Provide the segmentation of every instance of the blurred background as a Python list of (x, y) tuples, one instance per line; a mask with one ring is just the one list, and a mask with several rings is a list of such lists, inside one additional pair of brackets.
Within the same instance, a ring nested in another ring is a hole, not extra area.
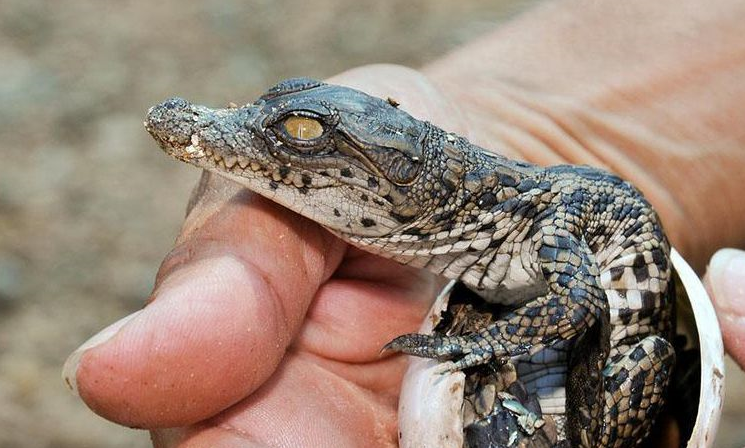
[[(456, 2), (424, 0), (353, 2), (342, 0), (226, 1), (128, 0), (109, 2), (91, 0), (0, 0), (0, 287), (0, 448), (150, 447), (148, 433), (119, 427), (95, 416), (63, 386), (59, 373), (66, 356), (88, 337), (111, 322), (140, 308), (150, 291), (156, 269), (177, 234), (191, 188), (199, 175), (198, 171), (164, 157), (141, 126), (147, 108), (173, 94), (212, 106), (247, 102), (280, 79), (299, 75), (323, 78), (358, 65), (379, 62), (399, 63), (416, 67), (499, 25), (539, 0), (461, 0)], [(745, 403), (737, 403), (730, 395), (717, 446), (724, 448), (741, 447), (745, 441)], [(742, 373), (730, 363), (728, 384), (743, 383)]]

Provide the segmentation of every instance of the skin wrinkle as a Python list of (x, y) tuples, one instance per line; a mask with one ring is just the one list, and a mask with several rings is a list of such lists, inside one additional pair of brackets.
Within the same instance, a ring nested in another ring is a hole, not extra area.
[[(541, 5), (490, 34), (467, 45), (427, 66), (426, 70), (435, 82), (451, 90), (454, 98), (464, 95), (474, 86), (488, 86), (506, 82), (527, 90), (572, 98), (607, 119), (611, 116), (633, 117), (637, 129), (623, 126), (624, 139), (632, 139), (634, 145), (614, 149), (633, 158), (651, 174), (659, 191), (653, 194), (645, 185), (644, 190), (648, 196), (658, 195), (666, 205), (655, 199), (655, 205), (661, 209), (666, 227), (675, 229), (676, 244), (699, 271), (715, 247), (745, 245), (740, 229), (745, 225), (745, 202), (738, 200), (738, 183), (723, 180), (737, 177), (745, 164), (745, 155), (739, 150), (745, 143), (745, 129), (738, 125), (744, 118), (740, 100), (745, 92), (739, 80), (745, 72), (743, 43), (739, 27), (745, 4), (730, 2), (701, 3), (694, 0), (683, 0), (674, 6), (631, 0), (622, 5), (588, 0), (570, 0)], [(680, 172), (670, 172), (681, 160), (671, 159), (653, 143), (665, 140), (688, 154), (700, 154), (705, 158)], [(474, 110), (470, 121), (474, 127), (489, 126), (490, 117), (478, 119), (482, 111)], [(494, 132), (485, 131), (474, 140), (478, 143), (493, 142)], [(543, 164), (552, 156), (527, 154), (529, 158)], [(713, 219), (724, 226), (724, 231), (709, 225)], [(603, 30), (589, 24), (613, 24)], [(636, 172), (623, 173), (636, 183)], [(483, 57), (484, 49), (488, 49), (490, 57)]]
[[(209, 422), (216, 425), (227, 423), (244, 427), (247, 435), (272, 446), (299, 446), (290, 437), (302, 437), (304, 442), (300, 446), (321, 446), (318, 438), (324, 436), (332, 437), (336, 442), (356, 440), (356, 446), (371, 446), (364, 443), (374, 437), (371, 428), (380, 427), (380, 422), (395, 420), (395, 411), (386, 400), (382, 401), (377, 397), (371, 397), (371, 393), (354, 384), (348, 384), (334, 372), (312, 362), (307, 362), (310, 358), (297, 356), (295, 351), (289, 352), (288, 361), (284, 363), (268, 383), (236, 408), (213, 418)], [(315, 416), (313, 402), (319, 395), (330, 401), (331, 414), (321, 415), (317, 425), (307, 425)], [(351, 439), (344, 436), (345, 428), (365, 423), (358, 434)], [(283, 386), (289, 389), (290, 396), (283, 399), (275, 396), (278, 388)], [(241, 420), (240, 415), (247, 406), (253, 410), (247, 421)], [(307, 402), (310, 412), (298, 413), (292, 410)], [(263, 436), (261, 430), (272, 428), (277, 430), (267, 438)], [(287, 400), (291, 401), (289, 409), (281, 409)], [(390, 431), (389, 441), (395, 438), (395, 431)], [(338, 446), (338, 443), (327, 442), (325, 446)], [(367, 403), (367, 406), (357, 407), (360, 403)], [(286, 419), (294, 414), (298, 418)], [(392, 423), (384, 423), (383, 428), (388, 426)], [(359, 412), (349, 412), (352, 408)], [(293, 380), (289, 384), (284, 380)]]
[(246, 431), (239, 428), (232, 424), (225, 422), (221, 422), (216, 425), (216, 427), (231, 433), (239, 437), (251, 441), (251, 435)]
[[(502, 110), (493, 112), (498, 113), (504, 121), (534, 137), (544, 144), (546, 151), (550, 152), (565, 163), (584, 164), (595, 166), (604, 167), (603, 161), (588, 151), (582, 146), (581, 141), (576, 138), (576, 133), (569, 132), (567, 124), (556, 118), (570, 111), (560, 109), (557, 101), (547, 95), (539, 95), (532, 92), (532, 96), (541, 96), (533, 99), (529, 91), (520, 90), (515, 86), (500, 85), (495, 87), (491, 93), (481, 90), (475, 91), (470, 95), (486, 97), (492, 95), (499, 98), (493, 102), (502, 106)], [(554, 113), (552, 109), (558, 109), (560, 113)]]
[[(299, 348), (290, 347), (288, 352), (301, 358), (323, 366), (336, 376), (350, 382), (371, 393), (383, 393), (391, 400), (395, 402), (398, 394), (398, 389), (404, 373), (408, 366), (407, 360), (400, 356), (382, 356), (377, 359), (360, 362), (353, 362), (337, 360), (312, 351)], [(389, 373), (390, 365), (395, 365), (397, 375), (380, 375), (384, 373)]]
[[(557, 101), (541, 99), (543, 106), (537, 106), (537, 101), (530, 100), (528, 92), (513, 93), (512, 98), (523, 100), (517, 101), (514, 108), (504, 108), (504, 96), (480, 94), (480, 96), (466, 90), (463, 95), (473, 100), (470, 103), (476, 115), (502, 114), (501, 119), (510, 122), (514, 133), (514, 129), (520, 129), (522, 136), (527, 135), (533, 137), (538, 146), (518, 144), (512, 147), (519, 157), (535, 163), (550, 165), (565, 163), (585, 163), (598, 166), (606, 166), (628, 179), (632, 179), (635, 185), (641, 189), (662, 215), (669, 234), (673, 235), (675, 244), (689, 256), (694, 248), (685, 238), (686, 233), (679, 225), (687, 220), (683, 205), (663, 187), (662, 181), (653, 176), (641, 165), (636, 164), (629, 154), (634, 154), (634, 151), (619, 151), (623, 147), (632, 148), (631, 144), (624, 145), (614, 144), (613, 137), (632, 139), (630, 132), (624, 133), (616, 128), (618, 121), (612, 123), (612, 114), (596, 112), (576, 105), (569, 111), (555, 112)], [(544, 130), (552, 124), (560, 122), (556, 117), (566, 115), (574, 118), (575, 127), (582, 127), (582, 132), (567, 133), (565, 129), (570, 128), (568, 122), (563, 126), (559, 126), (555, 133), (564, 132), (566, 139), (557, 136), (553, 144), (548, 144), (540, 135), (550, 134), (551, 130)], [(552, 121), (538, 121), (532, 126), (527, 124), (521, 117), (531, 117), (525, 113), (525, 109), (532, 111), (537, 109)], [(562, 145), (572, 141), (571, 134), (581, 146), (571, 148), (559, 149)], [(515, 143), (508, 139), (505, 143)], [(650, 133), (641, 131), (642, 135)]]
[[(513, 113), (510, 109), (506, 109), (495, 92), (487, 92), (481, 91), (479, 95), (470, 90), (464, 90), (458, 94), (467, 100), (469, 107), (466, 113), (475, 131), (472, 132), (472, 143), (506, 156), (529, 161), (543, 165), (553, 165), (567, 162), (549, 148), (538, 136), (522, 127), (508, 124)], [(442, 89), (455, 88), (443, 84)], [(506, 119), (503, 123), (500, 119)]]
[[(519, 160), (525, 160), (545, 166), (560, 164), (566, 162), (555, 154), (551, 152), (537, 139), (532, 135), (516, 127), (499, 123), (495, 124), (479, 118), (474, 118), (474, 123), (479, 123), (483, 121), (482, 129), (491, 127), (488, 134), (484, 132), (480, 139), (484, 140), (481, 146), (487, 145), (489, 140), (493, 141), (498, 139), (502, 142), (497, 151), (501, 154)], [(476, 139), (478, 145), (478, 136)]]
[[(384, 288), (373, 280), (340, 280), (322, 286), (317, 295), (325, 298), (336, 297), (344, 291), (357, 291), (341, 302), (328, 299), (324, 301), (316, 300), (310, 308), (307, 315), (307, 322), (297, 340), (296, 347), (320, 357), (334, 361), (354, 364), (375, 362), (380, 360), (379, 348), (402, 331), (413, 331), (418, 327), (422, 317), (429, 305), (411, 308), (409, 297), (434, 297), (434, 290), (428, 295), (415, 291), (409, 294), (407, 288), (390, 284)], [(358, 325), (367, 325), (370, 320), (384, 322), (384, 316), (376, 314), (376, 308), (387, 307), (398, 316), (394, 324), (379, 324), (373, 332), (365, 335), (363, 340), (352, 339), (343, 344), (325, 344), (320, 341), (326, 340), (338, 341), (344, 339), (344, 333)], [(392, 297), (381, 302), (377, 297)], [(346, 346), (352, 341), (353, 348)], [(344, 314), (352, 317), (340, 318)], [(325, 349), (327, 356), (321, 355)]]
[[(698, 59), (690, 58), (684, 60), (671, 58), (675, 62), (669, 61), (659, 63), (649, 70), (631, 77), (627, 76), (617, 86), (609, 85), (606, 91), (598, 92), (597, 96), (588, 98), (588, 104), (599, 109), (620, 112), (646, 107), (651, 109), (671, 98), (680, 97), (686, 90), (709, 84), (712, 76), (720, 76), (729, 71), (735, 71), (745, 63), (745, 47), (721, 46), (723, 47), (712, 47), (713, 51), (698, 55)], [(679, 125), (672, 125), (672, 129), (665, 129), (679, 138), (683, 136), (693, 140), (699, 137), (695, 134), (689, 134), (690, 130)]]
[[(684, 205), (663, 188), (662, 180), (653, 175), (648, 168), (656, 165), (650, 160), (640, 164), (633, 160), (634, 151), (619, 151), (624, 145), (610, 143), (616, 137), (620, 139), (628, 135), (642, 135), (650, 133), (640, 130), (623, 132), (614, 130), (616, 125), (627, 122), (626, 117), (610, 122), (615, 118), (606, 113), (590, 110), (577, 105), (570, 105), (569, 109), (558, 113), (553, 110), (555, 103), (545, 99), (533, 98), (528, 100), (527, 95), (524, 99), (529, 101), (526, 107), (540, 109), (548, 115), (568, 133), (574, 135), (575, 140), (581, 145), (574, 159), (569, 159), (570, 163), (580, 164), (584, 163), (596, 166), (604, 166), (628, 179), (632, 179), (635, 184), (649, 199), (665, 217), (675, 216), (675, 220), (665, 221), (669, 232), (682, 250), (690, 252), (689, 244), (681, 237), (684, 233), (677, 228), (677, 223), (685, 221)], [(598, 128), (613, 134), (604, 138), (592, 138), (599, 134)], [(624, 146), (631, 149), (642, 145), (630, 143)], [(572, 132), (572, 127), (582, 130)], [(593, 127), (588, 129), (588, 125), (592, 123)]]
[[(564, 158), (570, 164), (584, 164), (606, 168), (609, 166), (599, 153), (593, 153), (585, 143), (581, 132), (577, 132), (574, 128), (581, 127), (581, 123), (572, 119), (575, 115), (571, 112), (579, 107), (568, 98), (556, 97), (515, 88), (511, 91), (504, 86), (500, 86), (505, 96), (512, 99), (529, 111), (540, 114), (543, 119), (540, 123), (552, 128), (553, 144), (549, 144), (550, 148), (558, 155)], [(535, 130), (536, 133), (547, 132), (547, 128), (542, 130), (539, 125)]]
[[(696, 266), (700, 271), (703, 255), (695, 251), (701, 244), (695, 245), (687, 238), (695, 236), (698, 240), (706, 238), (705, 224), (698, 223), (696, 231), (690, 231), (691, 221), (699, 215), (696, 207), (690, 204), (685, 195), (674, 195), (675, 190), (671, 185), (671, 170), (667, 169), (669, 162), (662, 164), (659, 156), (654, 155), (667, 153), (669, 159), (671, 152), (683, 151), (679, 146), (647, 130), (642, 126), (624, 119), (619, 119), (611, 114), (593, 114), (586, 111), (577, 111), (588, 128), (588, 134), (599, 138), (596, 142), (587, 146), (591, 148), (596, 145), (603, 145), (602, 152), (614, 158), (608, 162), (611, 168), (633, 181), (645, 194), (655, 206), (663, 217), (668, 232), (674, 244), (690, 257), (697, 261)], [(687, 230), (682, 229), (684, 222)], [(629, 148), (620, 151), (617, 148)], [(676, 166), (683, 166), (682, 161)], [(695, 180), (688, 178), (688, 183)]]
[(265, 284), (269, 296), (260, 300), (269, 300), (273, 303), (274, 315), (279, 317), (279, 325), (277, 334), (280, 338), (277, 342), (282, 346), (282, 350), (285, 350), (289, 343), (294, 338), (294, 334), (300, 329), (290, 330), (292, 327), (287, 309), (285, 307), (284, 302), (280, 300), (280, 296), (269, 274), (268, 274), (254, 262), (241, 257), (240, 259), (246, 266), (250, 266), (259, 276)]

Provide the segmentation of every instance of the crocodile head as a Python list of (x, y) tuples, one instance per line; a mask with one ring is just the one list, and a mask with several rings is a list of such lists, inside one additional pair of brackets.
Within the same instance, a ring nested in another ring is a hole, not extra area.
[(388, 235), (419, 219), (439, 201), (439, 186), (447, 168), (442, 160), (432, 160), (444, 138), (444, 132), (426, 122), (417, 120), (398, 108), (395, 101), (376, 98), (356, 90), (304, 78), (285, 81), (272, 88), (251, 105), (214, 110), (179, 98), (172, 98), (150, 109), (144, 125), (165, 152), (181, 160), (220, 174), (341, 234), (371, 237)]

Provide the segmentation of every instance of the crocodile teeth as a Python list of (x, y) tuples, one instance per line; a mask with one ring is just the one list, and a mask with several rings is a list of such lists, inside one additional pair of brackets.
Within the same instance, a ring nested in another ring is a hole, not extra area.
[(250, 162), (250, 166), (252, 171), (259, 171), (261, 168), (261, 166), (256, 162)]
[(295, 187), (296, 187), (300, 188), (304, 186), (303, 179), (302, 181), (302, 176), (296, 176), (298, 175), (294, 176), (293, 175), (292, 182)]
[(236, 164), (238, 162), (237, 157), (238, 156), (232, 155), (225, 157), (224, 162), (227, 168), (233, 168)]
[(277, 182), (282, 180), (282, 178), (280, 174), (276, 171), (272, 172), (272, 179)]
[(242, 158), (238, 160), (238, 162), (239, 166), (243, 169), (246, 169), (249, 165), (249, 161), (245, 159)]

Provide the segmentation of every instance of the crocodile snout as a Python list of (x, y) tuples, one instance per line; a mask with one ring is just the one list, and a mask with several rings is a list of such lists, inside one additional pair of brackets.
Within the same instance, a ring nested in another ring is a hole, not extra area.
[(175, 97), (166, 100), (150, 109), (147, 114), (144, 124), (149, 133), (164, 147), (184, 146), (190, 143), (198, 117), (191, 103), (181, 98)]

